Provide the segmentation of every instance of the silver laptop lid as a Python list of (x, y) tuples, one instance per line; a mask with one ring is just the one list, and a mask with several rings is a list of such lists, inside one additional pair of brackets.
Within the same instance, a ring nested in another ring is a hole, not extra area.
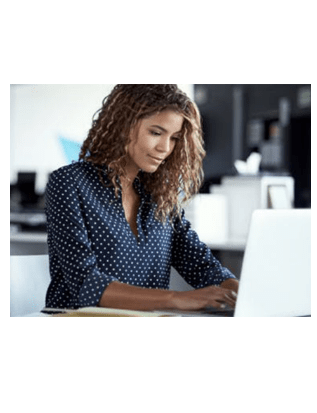
[(243, 263), (238, 297), (234, 317), (254, 316), (303, 316), (311, 314), (311, 209), (299, 209), (279, 210), (269, 209), (267, 210), (256, 210), (253, 214)]

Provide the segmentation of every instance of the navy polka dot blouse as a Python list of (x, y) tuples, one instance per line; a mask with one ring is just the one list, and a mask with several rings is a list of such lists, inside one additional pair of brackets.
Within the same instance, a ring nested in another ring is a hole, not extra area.
[[(88, 306), (97, 306), (104, 290), (111, 282), (116, 281), (145, 288), (168, 289), (169, 285), (171, 265), (175, 268), (188, 283), (195, 288), (201, 288), (210, 285), (218, 285), (227, 278), (234, 278), (230, 271), (225, 268), (216, 260), (207, 246), (199, 241), (197, 234), (192, 229), (182, 213), (182, 220), (174, 219), (174, 229), (169, 222), (164, 225), (154, 218), (155, 205), (151, 201), (151, 196), (144, 191), (140, 177), (135, 179), (134, 186), (141, 200), (137, 217), (138, 239), (133, 233), (125, 217), (120, 193), (116, 199), (113, 186), (106, 187), (101, 183), (95, 166), (88, 162), (74, 162), (55, 171), (51, 174), (46, 190), (46, 208), (49, 257), (51, 280), (46, 297), (46, 307), (55, 308), (76, 308)], [(105, 183), (108, 183), (106, 169), (103, 170)]]

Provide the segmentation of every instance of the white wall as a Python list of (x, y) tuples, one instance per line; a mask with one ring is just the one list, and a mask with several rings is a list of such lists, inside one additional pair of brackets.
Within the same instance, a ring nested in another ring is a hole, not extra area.
[[(101, 106), (103, 98), (111, 92), (114, 84), (94, 85), (43, 85), (29, 84), (27, 85), (11, 85), (10, 164), (10, 177), (11, 183), (15, 183), (18, 171), (37, 171), (36, 191), (43, 191), (47, 181), (48, 174), (58, 167), (65, 165), (67, 161), (59, 142), (59, 136), (82, 143), (90, 129), (93, 115)], [(178, 86), (193, 99), (193, 84), (181, 84)]]

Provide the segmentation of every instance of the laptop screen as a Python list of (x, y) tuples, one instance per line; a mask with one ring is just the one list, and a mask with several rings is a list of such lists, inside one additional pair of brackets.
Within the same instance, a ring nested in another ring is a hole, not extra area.
[(234, 316), (306, 316), (311, 314), (311, 209), (299, 209), (279, 210), (267, 209), (265, 210), (257, 210), (253, 213), (242, 269), (238, 297)]

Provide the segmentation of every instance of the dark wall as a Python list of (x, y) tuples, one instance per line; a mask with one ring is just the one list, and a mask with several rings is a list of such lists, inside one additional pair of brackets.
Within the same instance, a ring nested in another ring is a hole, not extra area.
[(195, 85), (195, 98), (202, 116), (205, 145), (207, 153), (204, 163), (204, 171), (206, 180), (230, 173), (232, 170), (232, 155), (233, 103), (232, 99), (233, 89), (233, 85)]
[(279, 103), (280, 99), (286, 97), (290, 102), (291, 115), (296, 117), (310, 114), (310, 107), (304, 107), (298, 102), (300, 90), (304, 87), (310, 87), (310, 85), (298, 84), (261, 84), (255, 85), (246, 84), (241, 86), (243, 87), (245, 94), (247, 114), (247, 119), (256, 118), (270, 119), (271, 118), (278, 118), (279, 114)]
[[(306, 84), (219, 84), (215, 85), (197, 84), (195, 88), (195, 100), (202, 114), (204, 136), (207, 155), (204, 162), (205, 184), (201, 192), (206, 191), (210, 183), (219, 181), (222, 175), (235, 174), (234, 161), (238, 155), (240, 159), (245, 160), (252, 151), (257, 151), (263, 154), (261, 170), (265, 172), (276, 173), (290, 173), (295, 179), (295, 206), (309, 206), (310, 201), (311, 165), (311, 109), (310, 100), (311, 86)], [(278, 134), (273, 135), (272, 129), (277, 126)], [(254, 133), (251, 125), (256, 126), (258, 133)], [(236, 101), (236, 93), (238, 89), (240, 98)], [(280, 104), (284, 99), (284, 106)]]

